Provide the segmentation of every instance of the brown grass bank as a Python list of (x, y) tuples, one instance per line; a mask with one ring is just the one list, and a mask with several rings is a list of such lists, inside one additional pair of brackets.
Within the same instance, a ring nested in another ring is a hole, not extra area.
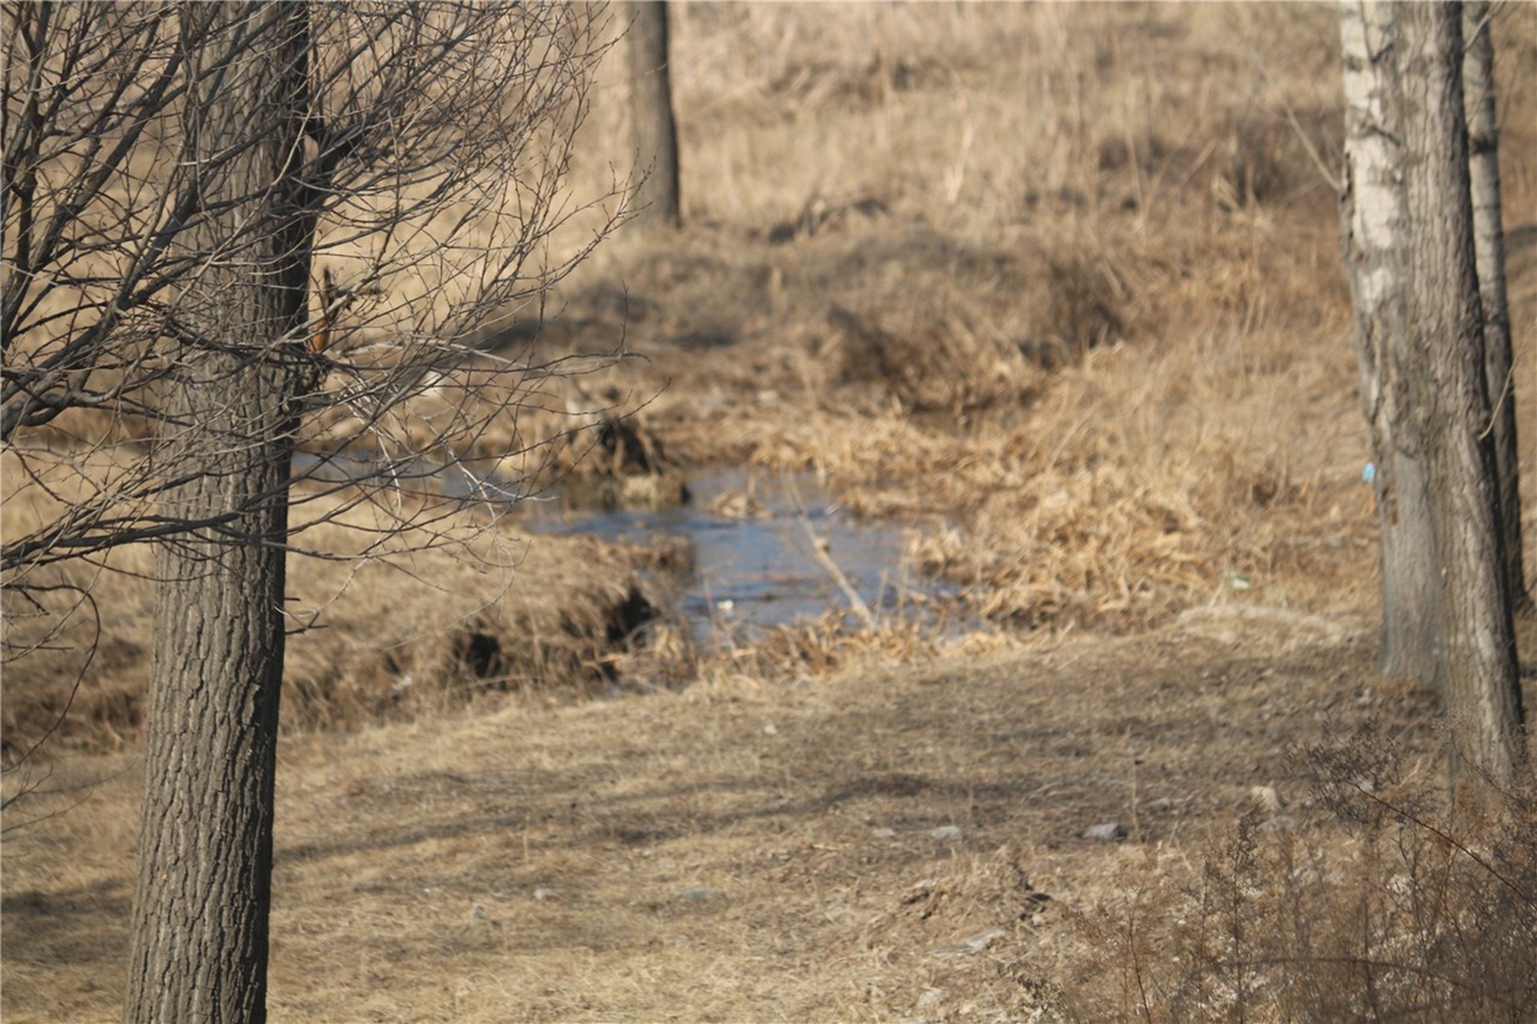
[[(1334, 213), (1340, 125), (1335, 11), (1294, 5), (918, 5), (694, 7), (679, 13), (678, 103), (686, 141), (684, 188), (690, 227), (677, 236), (617, 239), (561, 291), (564, 319), (545, 339), (555, 351), (604, 349), (620, 339), (647, 357), (608, 372), (612, 392), (651, 401), (637, 417), (686, 462), (745, 461), (769, 469), (812, 466), (831, 478), (857, 510), (944, 518), (915, 547), (923, 566), (971, 586), (974, 606), (995, 620), (1032, 629), (1139, 629), (1206, 602), (1238, 600), (1323, 612), (1369, 607), (1375, 585), (1375, 533), (1361, 471), (1368, 457)], [(1532, 102), (1534, 8), (1509, 4), (1496, 15), (1519, 382), (1530, 380), (1537, 290), (1533, 237), (1537, 111)], [(593, 132), (618, 133), (622, 107), (601, 109)], [(1537, 427), (1522, 430), (1527, 461), (1537, 456)]]
[[(342, 508), (345, 494), (300, 501), (304, 514), (326, 519), (300, 537), (308, 548), (328, 555), (290, 558), (290, 620), (283, 711), (286, 728), (347, 728), (432, 714), (513, 694), (537, 701), (566, 701), (620, 690), (673, 685), (692, 663), (692, 639), (666, 608), (667, 597), (646, 571), (668, 553), (585, 538), (538, 537), (469, 511), (431, 525), (433, 513), (423, 512), (417, 527), (396, 532), (407, 496), (380, 494), (377, 500)], [(61, 589), (43, 596), (42, 608), (19, 601), (6, 608), (8, 643), (29, 652), (8, 665), (2, 702), (5, 750), (12, 759), (46, 738), (39, 752), (45, 761), (69, 751), (135, 748), (149, 676), (154, 597), (153, 554), (144, 544), (114, 551), (101, 566), (69, 567), (55, 574)]]

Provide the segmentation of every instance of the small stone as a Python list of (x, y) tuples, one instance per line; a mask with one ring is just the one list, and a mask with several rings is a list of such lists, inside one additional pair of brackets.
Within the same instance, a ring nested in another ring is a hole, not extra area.
[(930, 896), (941, 884), (939, 879), (927, 878), (919, 881), (912, 886), (902, 900), (903, 905), (912, 905)]
[(963, 837), (963, 832), (961, 828), (951, 825), (937, 827), (929, 833), (935, 839), (946, 842), (960, 841)]
[(915, 1005), (916, 1009), (930, 1009), (939, 1005), (943, 1000), (946, 994), (945, 990), (940, 988), (926, 988), (919, 997)]
[(540, 886), (534, 889), (533, 894), (533, 898), (540, 901), (554, 899), (559, 895), (558, 891), (552, 888)]
[(961, 944), (961, 948), (966, 952), (972, 954), (977, 954), (984, 951), (995, 942), (1005, 937), (1007, 933), (1001, 929), (990, 929), (964, 940)]
[(1285, 805), (1274, 787), (1256, 785), (1251, 788), (1251, 798), (1264, 810), (1273, 815), (1278, 813)]
[(1125, 840), (1128, 834), (1125, 828), (1118, 822), (1112, 821), (1088, 827), (1083, 834), (1084, 838), (1100, 842), (1120, 842)]
[(873, 828), (870, 833), (871, 837), (881, 839), (894, 838), (897, 834), (894, 829), (887, 827)]

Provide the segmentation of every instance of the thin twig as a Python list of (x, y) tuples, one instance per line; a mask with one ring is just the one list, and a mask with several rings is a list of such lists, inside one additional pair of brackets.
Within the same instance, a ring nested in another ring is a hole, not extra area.
[(813, 557), (823, 566), (848, 599), (853, 610), (867, 628), (874, 628), (879, 624), (869, 606), (830, 555), (830, 542), (818, 535), (812, 525), (800, 494), (794, 482), (786, 477), (786, 488), (796, 505), (800, 523), (811, 541)]

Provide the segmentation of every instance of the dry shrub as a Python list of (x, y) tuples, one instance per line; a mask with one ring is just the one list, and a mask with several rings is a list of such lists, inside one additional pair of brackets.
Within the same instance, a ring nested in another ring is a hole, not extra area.
[[(460, 475), (510, 493), (535, 493), (570, 475), (620, 480), (629, 477), (673, 478), (674, 464), (641, 412), (649, 397), (615, 385), (627, 352), (569, 352), (543, 360), (517, 339), (505, 343), (492, 336), (484, 341), (490, 350), (415, 382), (405, 398), (375, 417), (360, 416), (356, 408), (338, 403), (305, 426), (300, 449), (341, 450), (366, 460), (408, 453), (442, 464), (453, 464)], [(332, 380), (329, 389), (345, 389), (345, 383)]]
[(1340, 746), (1314, 748), (1305, 763), (1313, 775), (1311, 820), (1301, 827), (1287, 814), (1250, 813), (1204, 855), (1197, 876), (1174, 883), (1160, 866), (1130, 873), (1119, 895), (1077, 919), (1082, 938), (1097, 952), (1068, 997), (1074, 1013), (1087, 1019), (1202, 1020), (1529, 1020), (1537, 1010), (1537, 777), (1529, 763), (1492, 814), (1453, 811), (1425, 778), (1405, 777), (1401, 753), (1368, 726)]
[[(146, 544), (112, 550), (97, 566), (81, 563), (33, 574), (34, 587), (25, 595), (8, 589), (2, 594), (6, 659), (3, 690), (0, 694), (0, 753), (8, 769), (37, 744), (79, 749), (116, 750), (135, 739), (141, 722), (151, 654), (154, 556)], [(10, 501), (5, 508), (7, 529), (26, 518), (21, 501)]]
[[(682, 9), (675, 26), (675, 47), (690, 56), (674, 72), (681, 122), (700, 134), (688, 167), (702, 184), (688, 199), (698, 217), (781, 225), (809, 194), (876, 197), (893, 217), (962, 226), (968, 237), (992, 234), (1023, 212), (1075, 218), (1092, 231), (1098, 208), (1163, 215), (1171, 205), (1183, 209), (1331, 202), (1307, 147), (1328, 159), (1337, 151), (1338, 119), (1316, 114), (1338, 108), (1334, 50), (1317, 42), (1338, 35), (1333, 13), (1321, 8), (1223, 5), (1187, 9), (1156, 5), (796, 5)], [(593, 131), (612, 136), (616, 126), (594, 124)]]
[[(476, 522), (473, 515), (445, 530), (441, 544), (426, 551), (403, 550), (422, 538), (410, 529), (397, 537), (400, 553), (381, 552), (359, 561), (302, 559), (291, 572), (295, 617), (317, 616), (324, 628), (301, 634), (290, 643), (286, 681), (292, 691), (291, 713), (307, 726), (353, 726), (384, 718), (402, 718), (462, 705), (486, 694), (514, 692), (557, 701), (631, 685), (669, 684), (686, 671), (693, 653), (667, 622), (666, 598), (644, 571), (666, 554), (584, 538), (526, 535), (502, 522)], [(318, 528), (324, 533), (311, 541), (321, 549), (339, 554), (360, 553), (375, 526), (367, 509), (357, 508)]]
[[(901, 291), (867, 287), (863, 313), (833, 303), (827, 313), (827, 327), (813, 349), (824, 388), (862, 385), (875, 388), (879, 398), (894, 398), (906, 412), (948, 412), (959, 417), (981, 410), (1027, 401), (1042, 381), (1035, 368), (1050, 370), (1078, 362), (1089, 350), (1123, 338), (1128, 330), (1122, 311), (1129, 303), (1117, 280), (1093, 254), (1058, 245), (1053, 252), (973, 251), (943, 239), (932, 239), (930, 254), (912, 253), (919, 265), (901, 278)], [(858, 276), (840, 270), (838, 278), (858, 284)]]
[[(974, 1019), (997, 1021), (1037, 1021), (1049, 1019), (1040, 1008), (1060, 1003), (1058, 988), (1051, 976), (1056, 956), (1046, 943), (1033, 943), (1056, 910), (1052, 897), (1036, 888), (1029, 866), (1036, 852), (1027, 845), (1010, 843), (985, 852), (962, 852), (924, 864), (925, 873), (912, 878), (906, 891), (898, 894), (890, 911), (877, 917), (855, 940), (859, 947), (881, 951), (881, 966), (899, 977), (886, 983), (897, 991), (886, 994), (891, 1003), (901, 1005), (894, 996), (904, 989), (910, 994), (903, 1019), (942, 1021)], [(886, 781), (898, 793), (905, 781), (900, 775)]]
[(702, 676), (719, 681), (731, 679), (792, 685), (824, 678), (858, 658), (879, 657), (893, 664), (906, 664), (938, 650), (932, 634), (916, 621), (899, 616), (869, 625), (858, 624), (850, 613), (834, 610), (811, 622), (777, 627), (759, 638), (740, 644), (732, 643), (701, 660), (699, 670)]
[(959, 415), (1009, 396), (1010, 384), (1021, 377), (1017, 356), (967, 332), (937, 329), (896, 333), (882, 327), (877, 318), (833, 306), (828, 315), (828, 332), (813, 357), (830, 389), (859, 388), (875, 392), (877, 405), (881, 398), (894, 398), (904, 410), (919, 413), (941, 411)]
[(809, 401), (863, 413), (893, 401), (910, 411), (964, 412), (1018, 402), (1040, 381), (1039, 367), (1066, 364), (1089, 349), (1122, 338), (1128, 330), (1125, 287), (1095, 251), (1054, 239), (976, 246), (934, 230), (865, 224), (829, 226), (791, 246), (765, 245), (749, 232), (696, 228), (662, 244), (633, 244), (621, 267), (628, 305), (611, 303), (613, 270), (569, 295), (568, 311), (584, 325), (579, 332), (546, 337), (552, 353), (577, 351), (616, 336), (653, 359), (614, 366), (594, 386), (651, 406), (662, 419), (726, 385), (803, 404)]

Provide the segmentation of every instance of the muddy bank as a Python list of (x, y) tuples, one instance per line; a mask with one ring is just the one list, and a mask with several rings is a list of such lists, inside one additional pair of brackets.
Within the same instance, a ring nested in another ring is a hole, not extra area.
[[(652, 581), (657, 555), (640, 547), (588, 537), (533, 536), (513, 526), (465, 518), (453, 526), (407, 530), (358, 562), (290, 555), (287, 652), (283, 714), (287, 728), (350, 728), (379, 721), (403, 720), (516, 694), (557, 702), (633, 687), (667, 686), (679, 681), (692, 661), (692, 642), (665, 614), (664, 596)], [(113, 552), (109, 571), (60, 579), (91, 588), (91, 602), (81, 602), (73, 590), (56, 591), (46, 608), (6, 607), (10, 645), (40, 648), (7, 664), (2, 704), (6, 757), (13, 758), (47, 736), (46, 754), (123, 748), (137, 740), (151, 667), (154, 589), (152, 552), (142, 545)], [(379, 539), (365, 504), (301, 535), (313, 549), (357, 555)]]

